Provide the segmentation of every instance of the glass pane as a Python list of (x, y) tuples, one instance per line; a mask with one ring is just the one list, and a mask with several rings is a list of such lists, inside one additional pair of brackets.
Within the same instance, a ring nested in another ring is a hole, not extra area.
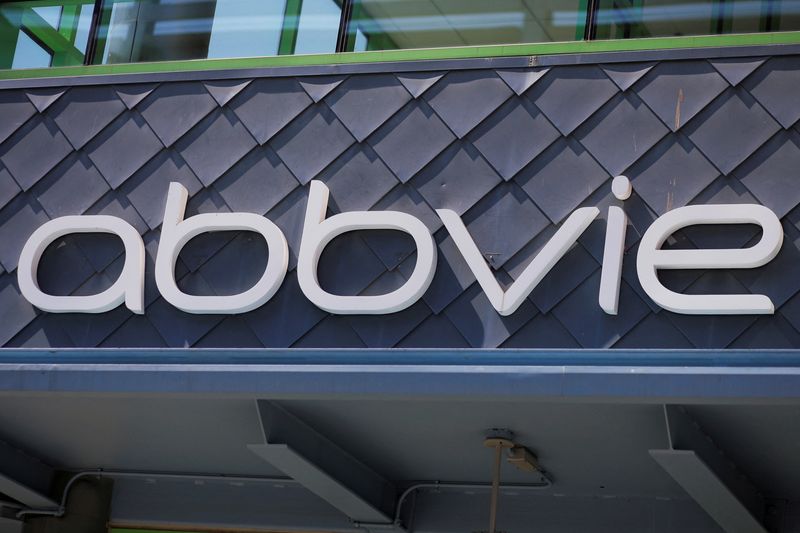
[(208, 54), (209, 58), (260, 56), (277, 55), (280, 40), (283, 17), (285, 10), (285, 1), (241, 0), (218, 0), (212, 25)]
[(82, 2), (72, 0), (68, 2), (47, 1), (14, 3), (10, 2), (0, 5), (0, 68), (38, 68), (50, 66), (76, 65), (83, 63), (94, 4), (94, 0), (82, 0)]
[(54, 29), (58, 29), (62, 11), (62, 6), (47, 6), (45, 7), (35, 7), (31, 9), (42, 18), (49, 25)]
[(336, 47), (341, 10), (339, 6), (332, 0), (303, 0), (297, 30), (297, 36), (294, 53), (299, 54), (322, 53), (334, 52)]
[[(597, 15), (597, 39), (604, 39), (699, 35), (738, 33), (753, 33), (762, 31), (791, 30), (799, 29), (797, 14), (800, 3), (796, 0), (727, 0), (723, 2), (712, 0), (703, 1), (647, 0), (600, 0), (600, 8)], [(780, 23), (787, 19), (787, 24)]]
[(102, 38), (102, 63), (113, 63), (210, 58), (247, 57), (299, 53), (334, 52), (341, 10), (333, 0), (193, 0), (108, 0), (100, 31)]
[(12, 69), (39, 68), (50, 67), (52, 59), (51, 54), (44, 49), (26, 34), (20, 31), (19, 33), (12, 65)]
[(575, 40), (585, 16), (577, 14), (582, 10), (580, 0), (359, 0), (354, 10), (354, 21), (351, 27), (351, 41), (362, 43), (366, 38), (366, 49), (373, 50), (453, 46), (562, 41)]

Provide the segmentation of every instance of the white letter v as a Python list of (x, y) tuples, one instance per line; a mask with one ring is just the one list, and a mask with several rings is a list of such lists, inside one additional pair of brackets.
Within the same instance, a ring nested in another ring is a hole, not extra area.
[(599, 213), (599, 209), (594, 207), (577, 208), (564, 223), (530, 263), (515, 282), (504, 292), (456, 211), (445, 209), (436, 210), (455, 243), (492, 305), (500, 315), (507, 316), (515, 312), (530, 293), (577, 240)]

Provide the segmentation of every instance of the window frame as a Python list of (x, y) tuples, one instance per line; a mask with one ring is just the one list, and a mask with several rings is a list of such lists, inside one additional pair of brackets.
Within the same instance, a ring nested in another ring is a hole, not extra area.
[[(310, 66), (361, 63), (548, 55), (579, 53), (611, 52), (764, 45), (800, 44), (800, 31), (748, 33), (725, 33), (691, 36), (634, 38), (626, 39), (597, 39), (597, 14), (602, 0), (580, 0), (579, 10), (585, 9), (584, 22), (576, 24), (576, 40), (570, 41), (382, 50), (354, 52), (355, 33), (351, 24), (358, 0), (333, 0), (341, 7), (341, 11), (335, 51), (331, 53), (292, 55), (298, 32), (285, 24), (281, 32), (278, 55), (239, 58), (200, 59), (108, 64), (99, 63), (98, 51), (103, 51), (104, 38), (100, 33), (109, 0), (50, 0), (41, 3), (45, 5), (93, 5), (94, 9), (85, 53), (81, 65), (61, 65), (55, 63), (50, 67), (34, 69), (0, 69), (0, 79), (13, 79), (100, 74), (163, 72), (292, 66)], [(299, 15), (303, 0), (287, 0), (285, 13)], [(40, 5), (40, 0), (11, 0), (7, 4)], [(718, 25), (723, 24), (722, 18), (724, 10), (719, 9), (720, 17)], [(21, 26), (20, 30), (33, 37), (26, 29)], [(713, 0), (716, 5), (727, 0)]]

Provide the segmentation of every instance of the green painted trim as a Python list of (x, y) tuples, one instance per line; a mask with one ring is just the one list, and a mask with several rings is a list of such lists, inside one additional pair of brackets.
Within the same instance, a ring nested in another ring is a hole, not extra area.
[(283, 21), (283, 25), (279, 40), (278, 55), (290, 55), (294, 53), (298, 34), (299, 23), (302, 6), (302, 0), (286, 0)]
[(700, 48), (735, 46), (749, 46), (791, 44), (800, 44), (800, 31), (788, 32), (688, 37), (676, 37), (527, 44), (501, 45), (376, 51), (228, 59), (209, 59), (160, 62), (57, 67), (42, 69), (0, 70), (0, 79), (52, 78), (70, 76), (176, 72), (300, 66), (457, 59), (548, 55), (605, 52)]

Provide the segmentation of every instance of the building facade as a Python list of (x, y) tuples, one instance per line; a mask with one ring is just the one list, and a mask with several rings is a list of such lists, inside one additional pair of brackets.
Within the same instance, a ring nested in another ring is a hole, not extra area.
[(800, 282), (794, 262), (800, 257), (800, 101), (800, 44), (791, 3), (537, 5), (526, 10), (436, 6), (447, 24), (415, 2), (261, 3), (221, 2), (10, 2), (3, 6), (0, 88), (0, 525), (0, 531), (317, 531), (321, 532), (612, 531), (683, 532), (800, 531), (800, 369)]

